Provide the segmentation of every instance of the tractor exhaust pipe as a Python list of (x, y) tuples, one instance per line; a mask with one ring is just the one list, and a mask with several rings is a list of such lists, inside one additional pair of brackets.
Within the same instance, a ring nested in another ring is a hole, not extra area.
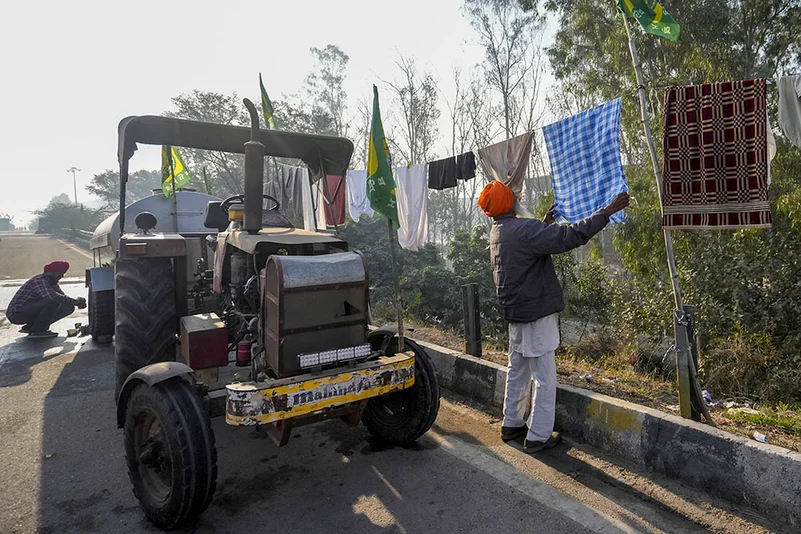
[(260, 141), (260, 132), (258, 115), (255, 106), (249, 99), (245, 98), (243, 101), (249, 112), (251, 121), (251, 140), (245, 143), (244, 213), (243, 227), (248, 233), (255, 234), (262, 228), (262, 222), (264, 157), (265, 147)]

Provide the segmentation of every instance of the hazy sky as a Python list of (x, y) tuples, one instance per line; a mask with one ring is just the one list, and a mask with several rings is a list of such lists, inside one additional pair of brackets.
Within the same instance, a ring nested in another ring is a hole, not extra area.
[[(258, 98), (258, 71), (262, 72), (273, 100), (298, 91), (314, 63), (308, 49), (334, 43), (350, 56), (346, 85), (350, 103), (370, 94), (372, 84), (395, 76), (394, 63), (400, 53), (415, 56), (419, 66), (437, 72), (443, 92), (449, 93), (452, 68), (460, 65), (466, 73), (482, 60), (482, 50), (475, 45), (474, 33), (461, 9), (462, 0), (406, 0), (402, 2), (379, 2), (374, 0), (225, 2), (202, 0), (138, 0), (132, 3), (112, 1), (5, 2), (0, 23), (0, 70), (3, 74), (0, 103), (0, 213), (11, 213), (19, 225), (31, 219), (30, 211), (44, 206), (50, 198), (62, 192), (73, 196), (72, 176), (65, 169), (78, 166), (78, 201), (93, 201), (84, 188), (94, 174), (116, 168), (117, 123), (127, 115), (160, 114), (171, 108), (170, 97), (196, 89)], [(158, 148), (139, 150), (132, 160), (132, 169), (160, 167)], [(389, 106), (388, 94), (382, 100), (382, 108)]]

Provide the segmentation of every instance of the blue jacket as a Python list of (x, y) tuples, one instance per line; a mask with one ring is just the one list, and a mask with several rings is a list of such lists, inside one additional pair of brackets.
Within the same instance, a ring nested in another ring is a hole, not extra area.
[(580, 222), (569, 226), (553, 224), (549, 225), (537, 219), (518, 218), (508, 213), (495, 218), (490, 234), (490, 252), (497, 295), (507, 321), (516, 323), (531, 322), (563, 310), (564, 306), (563, 292), (550, 255), (569, 251), (585, 244), (608, 224), (609, 218), (604, 212), (600, 211)]

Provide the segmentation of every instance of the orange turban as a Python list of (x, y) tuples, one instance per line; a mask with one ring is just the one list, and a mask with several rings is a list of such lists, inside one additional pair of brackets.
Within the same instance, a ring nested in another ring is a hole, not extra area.
[(493, 180), (487, 184), (482, 191), (478, 200), (478, 205), (487, 216), (494, 217), (510, 212), (514, 206), (515, 200), (514, 194), (508, 186), (497, 180)]

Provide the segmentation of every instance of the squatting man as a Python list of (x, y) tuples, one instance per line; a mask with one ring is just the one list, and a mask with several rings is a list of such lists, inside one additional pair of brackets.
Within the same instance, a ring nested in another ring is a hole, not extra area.
[(69, 263), (65, 261), (54, 261), (44, 266), (43, 273), (35, 276), (24, 283), (15, 294), (8, 306), (6, 316), (10, 323), (22, 326), (20, 332), (28, 334), (29, 339), (43, 339), (56, 337), (57, 333), (50, 330), (50, 326), (57, 321), (73, 313), (76, 307), (82, 309), (86, 307), (86, 301), (81, 297), (73, 299), (65, 294), (59, 285), (59, 280), (64, 277), (69, 268)]
[[(564, 309), (563, 293), (550, 255), (567, 252), (585, 244), (608, 224), (611, 215), (629, 206), (629, 193), (619, 193), (609, 205), (582, 221), (569, 226), (554, 224), (554, 207), (550, 208), (543, 221), (515, 216), (515, 195), (509, 187), (498, 181), (491, 181), (482, 192), (477, 203), (485, 214), (494, 219), (490, 234), (490, 255), (498, 299), (509, 327), (509, 358), (501, 436), (504, 442), (525, 436), (524, 451), (534, 453), (558, 445), (562, 436), (553, 431), (557, 383), (555, 352), (560, 342), (557, 314)], [(529, 386), (531, 389), (531, 414), (526, 418)]]

